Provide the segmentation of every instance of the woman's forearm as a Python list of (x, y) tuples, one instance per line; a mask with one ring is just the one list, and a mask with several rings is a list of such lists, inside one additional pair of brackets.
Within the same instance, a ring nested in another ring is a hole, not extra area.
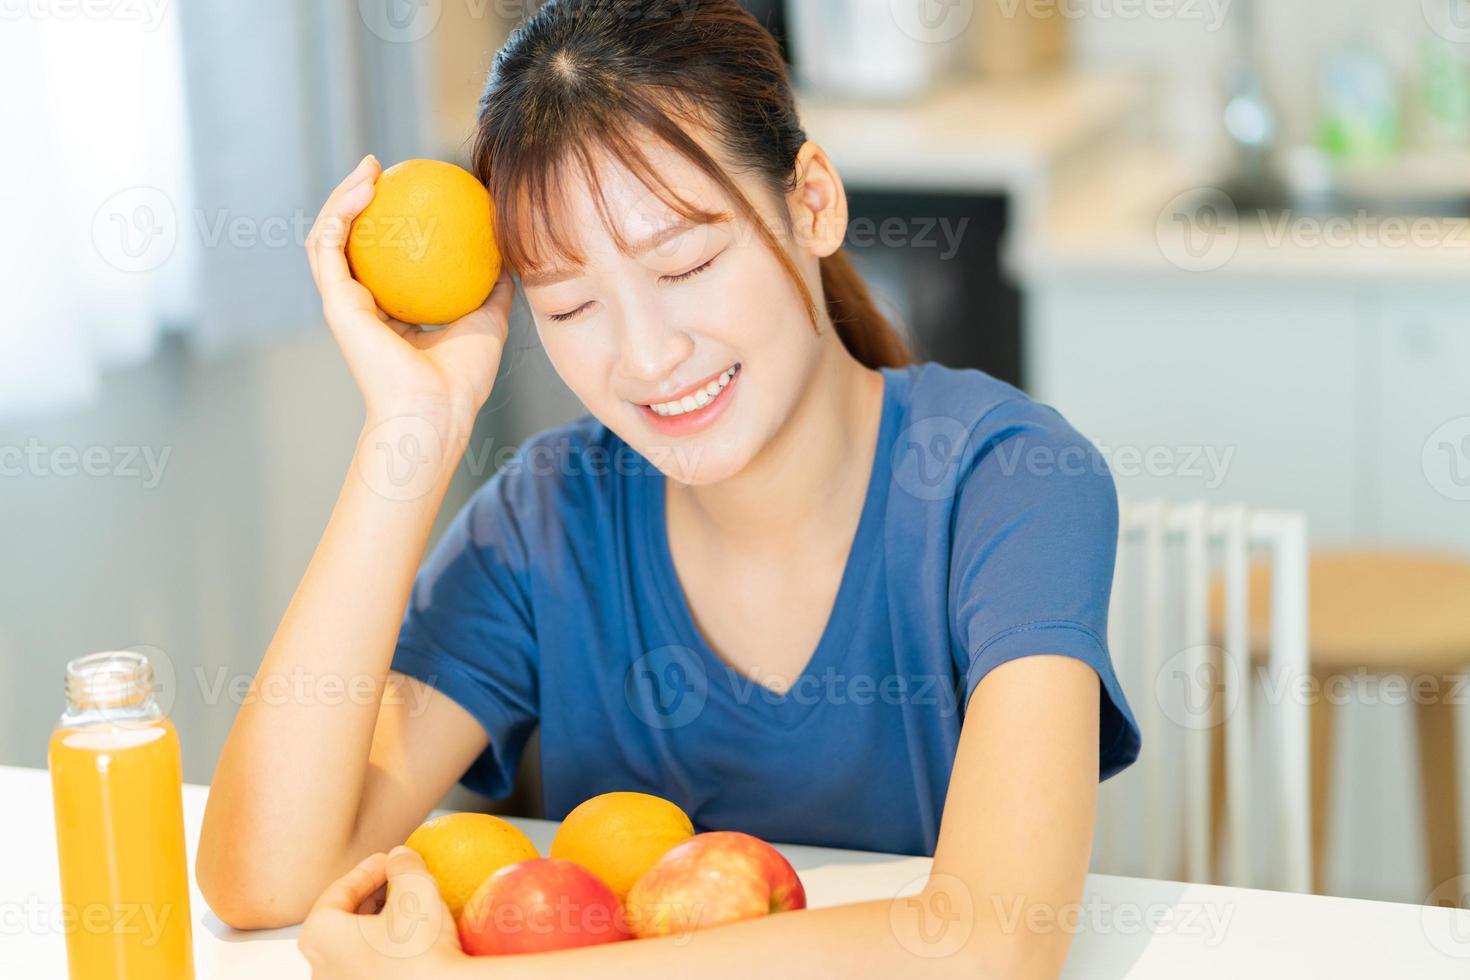
[(741, 980), (753, 976), (777, 978), (833, 977), (1000, 978), (1016, 980), (1057, 976), (1070, 936), (1033, 933), (1024, 928), (1025, 919), (1007, 921), (988, 904), (936, 888), (925, 894), (767, 916), (675, 937), (665, 937), (524, 956), (472, 958), (464, 961), (454, 980), (548, 980), (595, 975), (604, 980), (683, 975), (719, 980)]
[(250, 909), (237, 915), (257, 926), (299, 921), (322, 888), (344, 869), (363, 790), (369, 754), (387, 672), (405, 606), (435, 518), (460, 455), (462, 429), (421, 415), (405, 415), (365, 425), (351, 466), (322, 537), (244, 699), (216, 767), (201, 834), (195, 874), (215, 910), (227, 918), (229, 907)]

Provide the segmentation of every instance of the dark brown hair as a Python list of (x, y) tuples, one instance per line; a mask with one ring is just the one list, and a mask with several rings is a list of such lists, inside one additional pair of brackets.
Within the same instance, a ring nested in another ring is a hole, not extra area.
[[(541, 268), (555, 255), (579, 265), (584, 259), (555, 216), (559, 203), (555, 188), (573, 166), (592, 184), (604, 224), (620, 247), (627, 247), (603, 201), (593, 155), (601, 147), (647, 185), (668, 207), (688, 220), (704, 223), (729, 219), (730, 215), (706, 211), (680, 199), (655, 170), (639, 143), (648, 136), (663, 142), (696, 165), (727, 194), (781, 264), (802, 295), (813, 327), (817, 326), (816, 304), (793, 262), (732, 178), (684, 127), (700, 127), (718, 139), (727, 159), (764, 179), (781, 196), (796, 188), (795, 161), (806, 137), (798, 118), (786, 67), (775, 38), (734, 0), (549, 0), (513, 32), (495, 58), (481, 102), (472, 155), (474, 173), (489, 188), (495, 205), (498, 244), (509, 266), (518, 272)], [(899, 366), (914, 360), (906, 344), (877, 308), (865, 284), (841, 249), (819, 262), (827, 312), (846, 348), (866, 367)]]

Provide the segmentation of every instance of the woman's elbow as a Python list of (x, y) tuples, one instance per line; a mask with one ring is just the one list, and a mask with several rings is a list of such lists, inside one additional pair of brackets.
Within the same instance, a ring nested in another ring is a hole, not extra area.
[(1050, 934), (1034, 934), (1026, 931), (1000, 930), (980, 935), (980, 942), (970, 944), (963, 959), (968, 961), (965, 968), (971, 976), (985, 978), (1004, 978), (1008, 980), (1053, 980), (1061, 974), (1070, 946), (1071, 935), (1060, 931)]
[(213, 914), (227, 925), (239, 930), (252, 930), (276, 928), (297, 924), (303, 920), (310, 908), (310, 900), (294, 892), (284, 880), (272, 880), (270, 874), (250, 873), (235, 860), (213, 858), (202, 844), (195, 863), (195, 877), (201, 894)]

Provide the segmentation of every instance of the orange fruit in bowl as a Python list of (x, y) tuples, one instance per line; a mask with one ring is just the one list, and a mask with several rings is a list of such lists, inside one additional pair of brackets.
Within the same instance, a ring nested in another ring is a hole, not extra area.
[(552, 841), (550, 857), (574, 861), (600, 877), (621, 901), (639, 878), (669, 849), (693, 836), (694, 828), (688, 816), (674, 803), (653, 795), (637, 792), (611, 792), (588, 799), (571, 811), (563, 821)]
[(438, 886), (441, 895), (456, 921), (473, 893), (484, 880), (501, 868), (522, 861), (540, 857), (535, 846), (521, 830), (503, 819), (487, 814), (468, 812), (442, 814), (425, 822), (408, 837), (404, 845), (418, 852)]
[(417, 159), (404, 161), (382, 171), (376, 180), (373, 198), (351, 225), (345, 252), (353, 276), (369, 290), (380, 309), (397, 319), (416, 325), (445, 325), (477, 309), (489, 294), (500, 272), (501, 259), (493, 237), (493, 205), (485, 186), (459, 166), (437, 160)]

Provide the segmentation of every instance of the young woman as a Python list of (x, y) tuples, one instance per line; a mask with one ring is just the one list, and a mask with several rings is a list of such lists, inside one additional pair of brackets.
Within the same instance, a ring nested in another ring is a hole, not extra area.
[[(371, 198), (379, 164), (368, 157), (326, 201), (308, 245), (327, 320), (366, 399), (365, 431), (328, 527), (256, 676), (365, 679), (347, 698), (252, 699), (241, 708), (216, 771), (198, 854), (197, 878), (216, 913), (241, 928), (305, 922), (300, 944), (320, 977), (597, 976), (1055, 976), (1068, 950), (1067, 906), (1079, 899), (1088, 864), (1097, 782), (1133, 761), (1140, 741), (1103, 640), (1117, 528), (1114, 487), (1095, 450), (1054, 411), (980, 372), (914, 364), (842, 254), (847, 201), (834, 163), (803, 134), (776, 43), (734, 0), (631, 5), (613, 0), (552, 0), (516, 31), (496, 58), (480, 112), (473, 167), (493, 193), (501, 248), (523, 291), (551, 364), (591, 414), (533, 439), (477, 492), (416, 576), (435, 514), (499, 367), (513, 285), (504, 275), (483, 308), (439, 332), (390, 320), (350, 276), (341, 247), (346, 229)], [(918, 901), (862, 903), (732, 924), (683, 940), (648, 940), (506, 960), (464, 957), (421, 862), (399, 844), (457, 780), (493, 796), (507, 792), (527, 734), (539, 724), (547, 816), (608, 790), (642, 790), (674, 800), (701, 829), (742, 829), (765, 839), (933, 855), (933, 873)], [(377, 482), (383, 447), (413, 446), (411, 487)], [(382, 916), (354, 914), (386, 878), (392, 897)], [(415, 921), (420, 943), (398, 941)]]

